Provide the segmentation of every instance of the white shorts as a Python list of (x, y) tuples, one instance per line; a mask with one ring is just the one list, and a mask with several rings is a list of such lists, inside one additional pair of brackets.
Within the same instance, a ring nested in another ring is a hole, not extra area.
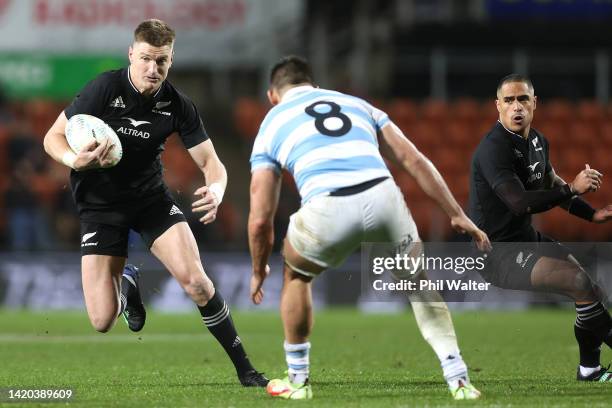
[[(304, 258), (324, 268), (337, 267), (364, 242), (380, 242), (397, 243), (404, 242), (415, 243), (419, 241), (417, 228), (407, 207), (402, 193), (391, 177), (362, 192), (346, 196), (318, 196), (307, 202), (301, 209), (291, 216), (287, 234), (287, 238), (294, 249)], [(310, 272), (296, 269), (292, 266), (295, 271), (308, 276), (316, 276)]]

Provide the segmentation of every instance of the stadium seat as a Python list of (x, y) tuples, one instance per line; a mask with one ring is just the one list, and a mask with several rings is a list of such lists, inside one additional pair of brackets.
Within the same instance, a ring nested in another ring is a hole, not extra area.
[(480, 114), (479, 116), (481, 123), (484, 122), (488, 123), (489, 128), (493, 126), (494, 123), (498, 120), (499, 116), (495, 102), (491, 100), (487, 100), (481, 104), (480, 109)]
[(447, 103), (441, 100), (435, 99), (428, 99), (421, 103), (420, 110), (420, 117), (425, 120), (432, 121), (440, 121), (448, 117), (450, 112), (449, 107)]
[(570, 120), (575, 118), (575, 112), (568, 100), (560, 99), (552, 99), (548, 101), (544, 101), (540, 100), (535, 115), (541, 119), (551, 121), (555, 121), (561, 125), (566, 125)]
[(579, 120), (588, 121), (594, 124), (598, 124), (605, 120), (606, 112), (605, 107), (597, 101), (593, 100), (583, 100), (578, 103), (577, 111)]
[(609, 119), (601, 123), (600, 130), (601, 139), (600, 140), (604, 147), (611, 148), (612, 146), (612, 119)]
[(407, 126), (417, 121), (418, 115), (418, 109), (417, 104), (413, 101), (409, 99), (403, 98), (396, 98), (387, 104), (386, 112), (389, 116), (391, 120), (397, 124), (402, 130), (406, 131), (399, 123), (405, 124)]
[(258, 100), (252, 98), (242, 97), (237, 100), (235, 104), (234, 111), (235, 126), (243, 140), (252, 141), (256, 137), (259, 127), (269, 108)]
[(450, 109), (452, 118), (456, 119), (469, 121), (472, 122), (478, 119), (481, 115), (479, 103), (475, 100), (471, 98), (459, 98), (452, 103)]
[(595, 124), (588, 121), (581, 121), (573, 121), (569, 124), (567, 137), (573, 146), (579, 146), (583, 147), (588, 146), (596, 147), (599, 146), (599, 139), (600, 141), (599, 132), (600, 128)]

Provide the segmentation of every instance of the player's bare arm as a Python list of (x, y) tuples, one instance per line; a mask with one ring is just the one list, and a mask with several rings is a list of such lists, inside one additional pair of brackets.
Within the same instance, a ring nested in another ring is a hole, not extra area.
[(249, 247), (252, 261), (251, 298), (255, 304), (261, 303), (263, 296), (262, 284), (269, 273), (268, 260), (273, 247), (274, 237), (273, 221), (278, 206), (281, 184), (280, 174), (271, 169), (260, 169), (253, 172), (250, 187), (250, 209), (248, 223), (248, 231)]
[(467, 233), (471, 235), (481, 250), (489, 250), (491, 245), (487, 235), (477, 227), (466, 215), (455, 199), (441, 175), (431, 161), (417, 149), (415, 145), (411, 142), (395, 124), (391, 123), (380, 130), (379, 135), (379, 144), (383, 156), (398, 165), (416, 179), (419, 185), (428, 196), (435, 200), (451, 219), (451, 226), (460, 233)]
[(68, 144), (65, 134), (65, 130), (67, 119), (63, 111), (51, 127), (47, 132), (44, 138), (44, 146), (45, 150), (54, 160), (78, 171), (96, 168), (104, 168), (112, 166), (112, 161), (109, 153), (112, 146), (106, 138), (101, 144), (93, 141), (84, 146), (78, 154), (74, 153)]
[(200, 198), (192, 203), (192, 211), (196, 213), (205, 213), (200, 219), (201, 223), (208, 224), (215, 220), (218, 208), (222, 200), (227, 184), (227, 173), (225, 167), (220, 160), (210, 139), (209, 139), (189, 149), (188, 150), (194, 161), (204, 174), (206, 185), (199, 188), (193, 193)]

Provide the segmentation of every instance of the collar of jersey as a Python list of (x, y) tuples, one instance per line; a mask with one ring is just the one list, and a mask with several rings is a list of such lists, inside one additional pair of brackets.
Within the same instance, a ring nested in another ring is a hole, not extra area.
[(508, 132), (513, 135), (517, 136), (519, 138), (524, 141), (528, 141), (531, 133), (531, 128), (530, 131), (527, 138), (526, 139), (522, 136), (514, 132), (513, 132), (504, 126), (502, 122), (498, 119), (498, 123)]
[[(131, 80), (130, 73), (130, 68), (129, 65), (126, 71), (127, 78), (130, 85), (137, 95), (142, 96), (141, 92), (137, 89)], [(152, 97), (153, 99), (157, 97), (162, 89), (165, 82), (166, 81), (164, 81)]]
[(287, 102), (289, 100), (301, 94), (312, 90), (316, 88), (310, 85), (303, 85), (301, 86), (293, 87), (285, 92), (281, 100), (281, 103)]

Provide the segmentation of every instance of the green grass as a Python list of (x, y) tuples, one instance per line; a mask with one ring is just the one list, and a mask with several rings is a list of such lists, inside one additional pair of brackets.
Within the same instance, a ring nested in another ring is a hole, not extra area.
[[(409, 312), (399, 315), (363, 315), (351, 310), (333, 310), (317, 313), (311, 353), (311, 370), (314, 398), (307, 406), (367, 407), (434, 406), (609, 406), (612, 396), (612, 384), (585, 384), (574, 381), (577, 353), (572, 329), (573, 315), (571, 311), (541, 310), (514, 312), (465, 312), (453, 315), (464, 357), (471, 369), (472, 380), (484, 394), (484, 399), (475, 403), (454, 403), (448, 393), (435, 355), (421, 337)], [(121, 321), (109, 334), (97, 334), (90, 328), (85, 312), (24, 312), (0, 311), (0, 387), (34, 388), (69, 387), (75, 390), (75, 399), (64, 405), (94, 407), (230, 407), (303, 405), (305, 403), (272, 400), (262, 389), (246, 389), (239, 386), (228, 359), (203, 326), (197, 314), (179, 315), (150, 314), (146, 328), (139, 334), (130, 333)], [(280, 376), (285, 369), (282, 347), (282, 328), (277, 313), (235, 313), (234, 318), (242, 338), (256, 367), (270, 376)], [(607, 347), (602, 354), (602, 362), (612, 360), (612, 354)], [(32, 407), (40, 404), (26, 403), (21, 406)], [(20, 404), (10, 403), (5, 405), (14, 408)]]

